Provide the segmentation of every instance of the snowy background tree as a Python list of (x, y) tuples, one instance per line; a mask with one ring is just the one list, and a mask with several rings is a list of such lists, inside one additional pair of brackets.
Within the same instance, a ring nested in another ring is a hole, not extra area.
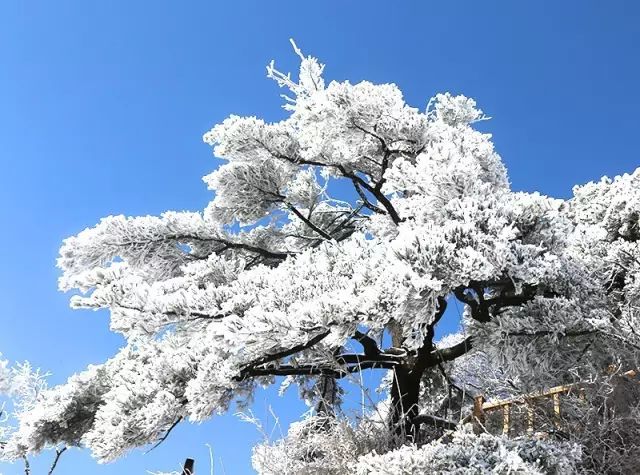
[[(501, 439), (488, 434), (474, 435), (460, 423), (467, 402), (463, 393), (456, 417), (440, 410), (452, 401), (452, 390), (496, 395), (519, 394), (542, 387), (599, 377), (610, 365), (629, 370), (637, 362), (640, 283), (640, 172), (577, 187), (570, 201), (511, 190), (506, 170), (489, 137), (472, 127), (486, 117), (471, 98), (440, 93), (419, 110), (406, 104), (395, 84), (324, 82), (323, 65), (294, 47), (301, 63), (297, 80), (269, 65), (266, 72), (283, 90), (288, 118), (271, 124), (254, 117), (232, 116), (206, 133), (203, 138), (226, 163), (204, 178), (215, 197), (202, 213), (168, 212), (158, 217), (110, 216), (64, 242), (59, 257), (61, 291), (76, 291), (71, 300), (73, 308), (110, 309), (112, 330), (125, 336), (128, 345), (107, 362), (72, 376), (66, 384), (41, 391), (4, 447), (4, 456), (17, 458), (55, 446), (88, 446), (99, 461), (113, 460), (133, 448), (159, 441), (182, 419), (198, 421), (251, 402), (256, 389), (286, 376), (317, 411), (293, 427), (285, 440), (256, 448), (253, 465), (262, 472), (304, 473), (313, 466), (328, 473), (419, 473), (426, 460), (440, 472), (569, 473), (579, 469), (582, 453), (579, 439), (566, 442)], [(387, 399), (357, 424), (340, 418), (340, 380), (370, 369), (388, 370)], [(465, 309), (460, 334), (437, 342), (434, 331), (454, 300)], [(457, 432), (442, 440), (442, 430), (457, 426)], [(341, 447), (342, 457), (322, 448)]]
[[(10, 366), (9, 361), (2, 358), (0, 353), (0, 459), (14, 459), (18, 456), (22, 458), (25, 475), (31, 474), (31, 467), (26, 452), (16, 453), (7, 452), (8, 442), (14, 437), (17, 426), (24, 415), (33, 410), (38, 402), (41, 393), (47, 389), (46, 379), (48, 375), (37, 369), (33, 369), (27, 361)], [(54, 455), (47, 472), (49, 475), (53, 474), (63, 453), (67, 450), (67, 446), (55, 446)]]

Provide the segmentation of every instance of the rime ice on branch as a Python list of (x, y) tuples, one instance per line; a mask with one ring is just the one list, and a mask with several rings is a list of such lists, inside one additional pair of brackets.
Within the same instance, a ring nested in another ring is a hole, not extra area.
[[(640, 253), (639, 246), (640, 172), (575, 188), (573, 199), (563, 200), (511, 190), (504, 166), (488, 135), (473, 129), (473, 123), (485, 118), (472, 99), (440, 93), (421, 109), (408, 106), (395, 84), (324, 82), (322, 64), (297, 50), (301, 63), (298, 81), (269, 65), (266, 74), (285, 90), (286, 119), (271, 124), (255, 117), (232, 116), (203, 135), (224, 164), (204, 179), (215, 196), (202, 213), (168, 212), (158, 217), (109, 217), (65, 241), (60, 252), (61, 290), (79, 290), (70, 300), (75, 308), (110, 309), (112, 329), (127, 338), (128, 345), (106, 363), (72, 376), (66, 384), (46, 391), (22, 423), (11, 443), (16, 451), (31, 452), (59, 443), (88, 446), (100, 461), (112, 460), (134, 447), (158, 441), (181, 419), (201, 420), (228, 409), (232, 403), (248, 404), (257, 386), (273, 383), (276, 376), (289, 376), (306, 388), (310, 381), (337, 380), (375, 367), (390, 371), (388, 423), (397, 436), (413, 442), (421, 438), (415, 418), (436, 397), (428, 382), (433, 375), (454, 371), (454, 362), (481, 352), (515, 380), (525, 372), (529, 382), (598, 372), (612, 360), (607, 348), (616, 347), (620, 358), (637, 347)], [(464, 309), (464, 336), (447, 346), (435, 345), (434, 329), (453, 300)], [(381, 345), (384, 332), (392, 336), (393, 348)]]

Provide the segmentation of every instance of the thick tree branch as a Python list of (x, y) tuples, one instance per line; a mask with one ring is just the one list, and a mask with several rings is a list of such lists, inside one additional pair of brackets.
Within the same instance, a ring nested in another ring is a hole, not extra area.
[(218, 241), (226, 247), (232, 249), (239, 249), (258, 254), (263, 257), (270, 259), (283, 260), (295, 253), (276, 252), (265, 249), (260, 247), (247, 244), (228, 241)]
[(380, 177), (374, 188), (375, 190), (379, 192), (384, 184), (386, 180), (384, 176), (384, 175), (389, 164), (389, 158), (391, 153), (390, 151), (386, 151), (383, 158), (381, 167), (380, 176)]
[(295, 354), (311, 347), (318, 343), (330, 333), (328, 332), (322, 333), (313, 338), (306, 343), (298, 345), (294, 347), (262, 358), (244, 368), (239, 379), (249, 376), (264, 376), (268, 375), (283, 376), (293, 375), (320, 376), (328, 376), (336, 378), (341, 378), (347, 375), (364, 369), (377, 368), (391, 369), (402, 362), (402, 357), (382, 353), (374, 339), (357, 330), (352, 338), (359, 342), (365, 350), (365, 354), (341, 354), (335, 356), (335, 365), (329, 366), (322, 364), (310, 364), (294, 365), (290, 364), (271, 366), (267, 364)]
[(376, 139), (380, 142), (383, 149), (383, 150), (387, 151), (389, 150), (387, 146), (386, 142), (381, 136), (374, 132), (366, 129), (363, 127), (359, 125), (354, 121), (352, 119), (351, 123), (353, 127), (362, 132), (366, 135), (368, 135)]
[(389, 363), (394, 365), (402, 362), (402, 357), (394, 355), (381, 353), (377, 354), (367, 354), (363, 355), (359, 354), (344, 354), (336, 356), (335, 359), (336, 363), (341, 365), (356, 364), (361, 364), (365, 362), (372, 362)]
[(431, 354), (433, 361), (437, 364), (439, 363), (453, 360), (463, 355), (472, 349), (472, 337), (468, 336), (465, 340), (457, 344), (447, 348), (436, 350)]
[(325, 239), (328, 240), (333, 240), (332, 236), (327, 233), (316, 225), (309, 219), (302, 214), (296, 207), (289, 203), (285, 203), (288, 209), (290, 210), (302, 221), (315, 232)]
[(259, 141), (257, 141), (264, 149), (274, 157), (298, 165), (307, 165), (321, 167), (328, 167), (338, 169), (343, 177), (348, 178), (356, 185), (356, 183), (366, 190), (373, 194), (382, 205), (390, 216), (394, 223), (398, 224), (403, 221), (400, 217), (387, 197), (382, 193), (380, 189), (376, 189), (376, 185), (372, 186), (355, 173), (347, 170), (343, 165), (316, 161), (317, 160), (307, 160), (300, 157), (292, 157), (272, 151), (264, 144)]
[(277, 352), (260, 358), (244, 367), (236, 379), (241, 380), (250, 375), (251, 370), (255, 369), (255, 368), (280, 359), (296, 354), (317, 344), (329, 335), (330, 331), (326, 331), (317, 335), (305, 342), (288, 349)]
[(361, 185), (355, 180), (351, 179), (352, 182), (356, 191), (360, 197), (363, 203), (363, 205), (372, 211), (379, 214), (385, 214), (385, 211), (370, 202), (368, 198), (364, 192)]
[(211, 243), (220, 244), (223, 248), (214, 252), (220, 252), (229, 249), (239, 249), (258, 254), (265, 258), (282, 260), (294, 254), (290, 253), (273, 251), (249, 244), (235, 242), (217, 237), (207, 237), (185, 234), (168, 234), (159, 238), (140, 241), (131, 241), (111, 242), (106, 244), (118, 247), (122, 247), (134, 245), (142, 245), (155, 244), (168, 241), (174, 241), (178, 243)]
[(431, 355), (434, 349), (433, 340), (435, 333), (435, 328), (445, 313), (447, 306), (447, 300), (443, 297), (438, 297), (438, 305), (432, 321), (427, 327), (427, 331), (422, 346), (418, 351), (416, 362), (411, 372), (412, 376), (419, 379), (426, 368), (433, 365)]
[(426, 414), (421, 414), (414, 417), (412, 421), (415, 425), (426, 424), (438, 428), (443, 428), (449, 430), (454, 430), (458, 427), (456, 423), (440, 417), (432, 415)]
[(309, 365), (294, 366), (288, 365), (282, 365), (277, 367), (258, 367), (252, 368), (246, 371), (246, 376), (252, 377), (267, 376), (327, 376), (337, 378), (343, 377), (343, 371), (332, 368)]
[[(475, 320), (481, 323), (486, 323), (503, 308), (521, 305), (532, 300), (538, 294), (551, 297), (556, 295), (551, 291), (542, 292), (544, 289), (531, 285), (524, 285), (521, 291), (516, 294), (514, 284), (511, 280), (503, 280), (482, 282), (473, 281), (469, 283), (469, 287), (457, 287), (453, 292), (457, 299), (468, 306), (471, 311), (471, 317)], [(498, 292), (497, 296), (485, 299), (484, 294), (486, 288)]]
[(227, 314), (209, 314), (198, 312), (187, 312), (183, 313), (171, 312), (154, 312), (141, 307), (137, 307), (121, 304), (114, 304), (114, 306), (128, 310), (136, 311), (142, 313), (153, 313), (165, 315), (169, 317), (174, 317), (179, 320), (169, 323), (176, 323), (179, 321), (204, 320), (220, 320), (228, 316)]
[(485, 301), (485, 305), (481, 306), (480, 303), (466, 292), (466, 288), (462, 287), (454, 289), (454, 294), (457, 299), (461, 302), (469, 306), (471, 311), (471, 315), (473, 319), (482, 323), (486, 323), (490, 320), (490, 316)]
[(368, 335), (356, 330), (352, 338), (360, 343), (364, 350), (366, 356), (370, 356), (375, 355), (379, 355), (381, 351), (380, 350), (376, 341)]
[(368, 183), (355, 173), (347, 171), (343, 165), (332, 165), (336, 168), (346, 177), (351, 179), (354, 183), (356, 182), (376, 197), (376, 199), (380, 202), (396, 225), (404, 220), (400, 217), (390, 201), (381, 191)]
[(379, 361), (367, 360), (362, 360), (356, 364), (342, 368), (329, 367), (314, 365), (301, 365), (297, 366), (289, 365), (283, 365), (276, 367), (253, 367), (247, 370), (245, 376), (257, 377), (258, 376), (288, 376), (292, 375), (307, 376), (328, 376), (339, 379), (351, 374), (359, 372), (363, 370), (376, 368), (383, 369), (393, 369), (399, 362), (379, 359)]

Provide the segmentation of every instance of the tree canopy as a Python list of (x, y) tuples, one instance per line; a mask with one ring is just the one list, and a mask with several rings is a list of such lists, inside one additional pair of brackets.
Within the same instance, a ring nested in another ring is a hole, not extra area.
[[(515, 390), (597, 376), (610, 364), (628, 365), (635, 360), (640, 309), (640, 171), (575, 187), (571, 200), (512, 190), (505, 167), (489, 136), (473, 128), (474, 123), (487, 118), (471, 98), (439, 93), (422, 108), (409, 107), (396, 85), (324, 81), (322, 64), (296, 50), (301, 62), (297, 81), (269, 64), (266, 74), (283, 89), (287, 118), (271, 124), (255, 117), (230, 117), (203, 135), (224, 164), (203, 179), (215, 195), (203, 212), (174, 212), (142, 217), (111, 216), (65, 240), (59, 253), (60, 290), (75, 291), (70, 303), (74, 308), (110, 309), (110, 328), (126, 337), (127, 345), (104, 364), (87, 368), (59, 386), (41, 391), (35, 404), (19, 414), (19, 425), (3, 449), (8, 456), (17, 457), (57, 445), (88, 446), (99, 461), (111, 461), (133, 448), (160, 441), (182, 419), (201, 421), (236, 404), (249, 404), (257, 387), (272, 384), (280, 375), (300, 385), (301, 395), (317, 405), (317, 414), (335, 417), (341, 378), (373, 368), (389, 370), (387, 411), (382, 417), (400, 452), (421, 442), (421, 417), (447, 394), (447, 386), (461, 387), (474, 373), (484, 393), (502, 383)], [(438, 344), (433, 337), (448, 304), (456, 299), (464, 309), (461, 333)], [(516, 450), (469, 433), (455, 436), (463, 445), (477, 439), (477, 450)], [(358, 470), (370, 474), (387, 459), (374, 459), (382, 449), (369, 445)], [(481, 367), (499, 368), (501, 375), (488, 377)], [(575, 461), (558, 462), (560, 472)], [(431, 446), (415, 450), (440, 453)]]

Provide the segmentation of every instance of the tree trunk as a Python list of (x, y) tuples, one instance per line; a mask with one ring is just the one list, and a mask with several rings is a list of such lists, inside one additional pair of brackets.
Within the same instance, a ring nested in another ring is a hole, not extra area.
[(315, 408), (318, 415), (327, 416), (335, 416), (335, 408), (338, 388), (335, 378), (328, 376), (323, 376), (316, 382), (316, 390), (318, 394), (318, 401)]
[(418, 406), (420, 383), (420, 378), (412, 374), (408, 366), (404, 365), (398, 365), (394, 370), (393, 385), (391, 391), (392, 414), (391, 423), (395, 433), (403, 440), (417, 440), (417, 432), (418, 428), (412, 420), (418, 415)]

